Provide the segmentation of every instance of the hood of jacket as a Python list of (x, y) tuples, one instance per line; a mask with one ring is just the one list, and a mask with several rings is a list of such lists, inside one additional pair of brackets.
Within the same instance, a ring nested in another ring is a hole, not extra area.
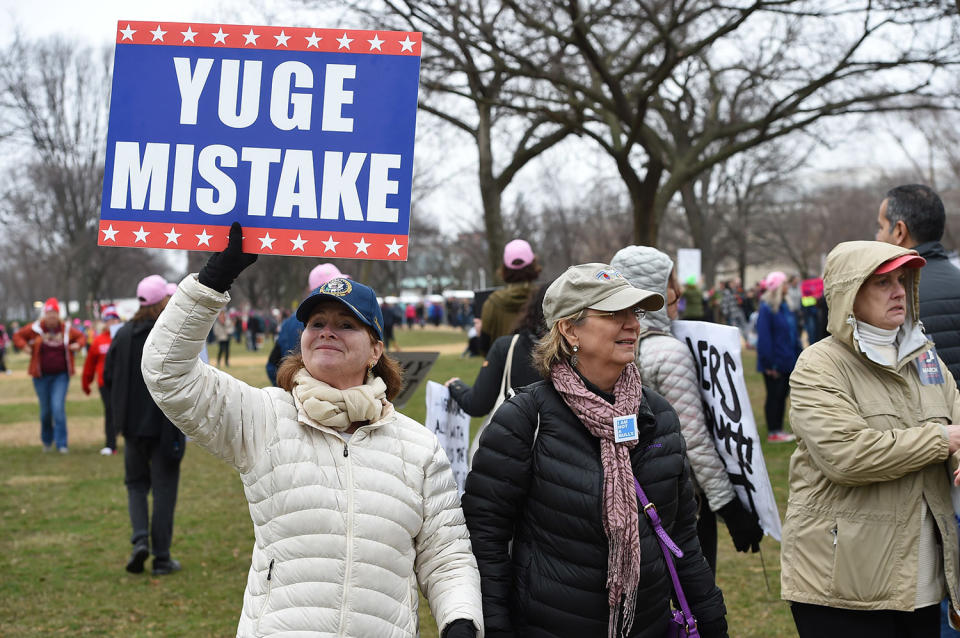
[[(614, 255), (610, 265), (617, 270), (635, 287), (660, 294), (666, 300), (669, 277), (675, 263), (665, 254), (653, 247), (633, 245), (623, 248)], [(643, 328), (670, 332), (671, 322), (665, 306), (657, 311), (647, 311), (641, 324)]]
[[(838, 244), (828, 255), (824, 273), (825, 296), (828, 307), (828, 331), (835, 339), (862, 353), (859, 343), (855, 338), (856, 322), (853, 312), (854, 303), (857, 293), (863, 284), (880, 265), (889, 260), (904, 255), (918, 253), (914, 250), (876, 241), (851, 241)], [(905, 283), (907, 303), (906, 318), (898, 336), (900, 359), (927, 343), (919, 319), (919, 290), (920, 268), (908, 268)]]

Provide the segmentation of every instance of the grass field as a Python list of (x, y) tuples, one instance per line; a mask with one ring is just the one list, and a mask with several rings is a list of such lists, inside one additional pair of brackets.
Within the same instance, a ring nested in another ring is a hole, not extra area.
[[(97, 453), (103, 445), (102, 410), (98, 394), (87, 397), (81, 392), (79, 378), (72, 378), (67, 403), (71, 453), (65, 455), (40, 453), (38, 410), (24, 355), (7, 356), (14, 375), (0, 375), (0, 601), (0, 636), (234, 636), (253, 542), (252, 526), (237, 473), (196, 446), (189, 446), (182, 465), (172, 554), (183, 563), (183, 571), (167, 577), (127, 574), (123, 568), (130, 550), (122, 455), (103, 457)], [(779, 544), (768, 538), (762, 544), (762, 554), (736, 554), (721, 523), (718, 583), (725, 593), (731, 637), (775, 638), (797, 636), (786, 604), (779, 600)], [(398, 330), (399, 343), (404, 350), (432, 350), (442, 352), (429, 377), (441, 382), (454, 375), (472, 381), (481, 362), (477, 359), (461, 359), (464, 333), (446, 329)], [(787, 497), (787, 465), (793, 444), (764, 445), (764, 453), (782, 517)], [(268, 352), (249, 353), (235, 347), (229, 372), (254, 385), (267, 385), (263, 364)], [(763, 383), (753, 369), (751, 353), (746, 353), (747, 380), (754, 411), (763, 435)], [(403, 411), (418, 421), (424, 420), (424, 391), (421, 386)], [(437, 631), (425, 603), (421, 605), (422, 638), (436, 638)]]

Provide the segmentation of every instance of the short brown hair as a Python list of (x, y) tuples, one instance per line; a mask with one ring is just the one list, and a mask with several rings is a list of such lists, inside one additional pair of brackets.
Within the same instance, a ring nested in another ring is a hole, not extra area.
[(569, 360), (573, 353), (571, 348), (560, 330), (560, 324), (565, 321), (575, 325), (582, 325), (586, 318), (586, 310), (582, 310), (574, 314), (564, 317), (556, 321), (547, 333), (537, 343), (531, 357), (533, 365), (545, 379), (549, 379), (552, 368), (557, 364), (565, 360)]
[[(384, 352), (374, 366), (373, 374), (381, 378), (386, 385), (386, 398), (391, 401), (399, 394), (403, 387), (403, 370), (399, 363)], [(282, 359), (277, 371), (277, 385), (288, 392), (292, 392), (294, 385), (294, 379), (297, 373), (305, 367), (302, 354), (298, 349)], [(377, 343), (378, 339), (371, 329), (366, 328), (373, 344)]]

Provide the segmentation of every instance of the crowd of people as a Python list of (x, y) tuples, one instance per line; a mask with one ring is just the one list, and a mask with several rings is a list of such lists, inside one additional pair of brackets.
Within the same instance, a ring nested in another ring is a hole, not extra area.
[[(299, 308), (280, 324), (266, 368), (273, 387), (254, 388), (226, 372), (238, 323), (227, 310), (232, 284), (257, 258), (241, 249), (242, 228), (234, 222), (227, 247), (177, 286), (151, 274), (136, 287), (141, 309), (124, 324), (113, 307), (102, 308), (103, 329), (91, 339), (62, 318), (60, 303), (51, 297), (37, 320), (13, 332), (12, 344), (30, 354), (29, 371), (39, 400), (42, 450), (68, 452), (64, 399), (78, 351), (88, 350), (81, 377), (84, 393), (97, 383), (105, 413), (106, 455), (115, 455), (122, 434), (132, 549), (125, 569), (140, 574), (151, 554), (153, 575), (172, 574), (182, 567), (170, 554), (180, 466), (188, 439), (236, 469), (243, 484), (255, 537), (237, 636), (321, 635), (411, 637), (418, 634), (418, 589), (426, 597), (443, 638), (603, 636), (728, 636), (727, 610), (716, 580), (719, 519), (739, 552), (758, 552), (764, 533), (756, 509), (739, 499), (709, 431), (692, 354), (671, 332), (678, 318), (719, 321), (737, 327), (756, 352), (766, 391), (764, 413), (769, 443), (793, 443), (781, 559), (781, 588), (801, 638), (951, 636), (950, 613), (960, 607), (960, 549), (950, 479), (960, 484), (960, 274), (940, 243), (945, 219), (942, 201), (928, 186), (908, 185), (891, 189), (880, 203), (875, 241), (842, 242), (828, 254), (822, 278), (803, 280), (774, 270), (746, 294), (736, 279), (703, 294), (695, 281), (680, 282), (672, 258), (651, 246), (626, 246), (604, 263), (573, 264), (552, 281), (540, 281), (541, 267), (532, 246), (521, 238), (506, 245), (500, 275), (505, 284), (483, 303), (476, 339), (485, 361), (472, 385), (454, 377), (446, 382), (451, 398), (472, 416), (487, 416), (473, 444), (462, 499), (437, 436), (392, 406), (402, 386), (402, 370), (388, 351), (397, 326), (430, 320), (429, 307), (381, 305), (374, 290), (325, 263), (310, 272)], [(206, 345), (217, 344), (216, 366), (208, 363)]]

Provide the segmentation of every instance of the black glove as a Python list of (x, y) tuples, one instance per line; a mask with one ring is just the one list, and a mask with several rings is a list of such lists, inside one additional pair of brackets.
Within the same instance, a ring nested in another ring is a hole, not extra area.
[(747, 510), (736, 497), (727, 504), (720, 508), (717, 512), (723, 519), (733, 540), (737, 552), (746, 552), (750, 550), (758, 553), (760, 542), (763, 536), (763, 532), (757, 514)]
[(222, 252), (211, 255), (207, 262), (198, 274), (198, 281), (202, 284), (222, 293), (226, 292), (240, 273), (247, 267), (257, 260), (258, 254), (243, 253), (242, 248), (242, 228), (239, 222), (234, 221), (230, 228), (228, 245)]
[(472, 621), (467, 619), (458, 619), (448, 625), (442, 634), (442, 638), (476, 638), (476, 629)]

